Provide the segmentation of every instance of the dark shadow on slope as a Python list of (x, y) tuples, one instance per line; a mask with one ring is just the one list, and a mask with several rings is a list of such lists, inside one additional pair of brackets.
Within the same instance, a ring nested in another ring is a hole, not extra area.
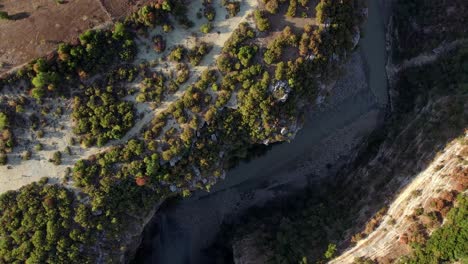
[(10, 19), (13, 20), (19, 20), (24, 19), (29, 17), (31, 15), (27, 12), (20, 12), (12, 15), (10, 15)]
[(301, 194), (291, 197), (279, 199), (262, 208), (253, 208), (241, 218), (225, 223), (226, 227), (213, 247), (208, 250), (213, 256), (228, 255), (232, 248), (232, 243), (250, 234), (259, 232), (256, 245), (275, 262), (288, 263), (297, 263), (306, 255), (309, 261), (324, 260), (323, 255), (330, 243), (338, 244), (341, 251), (351, 245), (351, 236), (364, 230), (366, 223), (383, 208), (389, 205), (400, 191), (419, 173), (426, 169), (437, 154), (450, 142), (464, 133), (468, 123), (468, 93), (466, 87), (468, 76), (465, 69), (468, 69), (468, 48), (462, 48), (432, 65), (411, 69), (401, 74), (396, 87), (401, 96), (397, 104), (399, 109), (388, 122), (385, 128), (374, 133), (369, 139), (356, 160), (341, 170), (335, 178), (310, 186)]

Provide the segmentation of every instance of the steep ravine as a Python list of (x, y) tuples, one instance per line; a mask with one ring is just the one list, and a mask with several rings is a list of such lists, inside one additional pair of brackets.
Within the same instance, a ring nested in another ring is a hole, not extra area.
[(221, 223), (235, 217), (253, 206), (257, 206), (280, 196), (291, 194), (303, 188), (309, 183), (334, 174), (340, 166), (352, 158), (355, 149), (371, 132), (383, 122), (387, 101), (387, 81), (385, 71), (386, 56), (385, 51), (385, 32), (378, 5), (370, 5), (369, 20), (361, 47), (356, 50), (344, 67), (344, 73), (336, 83), (327, 101), (317, 109), (312, 109), (306, 116), (304, 126), (292, 142), (275, 146), (266, 154), (248, 163), (242, 163), (227, 174), (226, 179), (213, 187), (211, 193), (197, 192), (190, 198), (168, 204), (158, 211), (146, 229), (143, 245), (137, 255), (137, 263), (209, 263), (210, 259), (201, 251), (211, 244), (219, 231)]
[[(331, 181), (328, 195), (333, 196), (332, 201), (346, 206), (327, 205), (327, 210), (344, 212), (344, 219), (336, 220), (337, 224), (344, 223), (347, 231), (329, 240), (334, 230), (326, 229), (334, 224), (327, 222), (322, 233), (313, 229), (300, 230), (296, 233), (291, 232), (290, 240), (295, 234), (316, 233), (321, 235), (322, 243), (334, 243), (338, 245), (338, 256), (330, 263), (391, 263), (412, 252), (410, 244), (415, 242), (421, 245), (434, 230), (444, 223), (444, 218), (449, 210), (454, 204), (456, 193), (465, 192), (468, 185), (467, 140), (468, 109), (466, 91), (461, 84), (466, 82), (466, 74), (461, 73), (460, 62), (466, 62), (468, 51), (463, 39), (447, 43), (443, 42), (432, 52), (424, 52), (395, 65), (390, 60), (387, 69), (400, 69), (389, 73), (393, 79), (390, 86), (395, 107), (391, 112), (391, 117), (374, 145), (370, 144), (358, 162), (352, 162)], [(274, 231), (265, 235), (269, 230), (260, 226), (268, 216), (263, 217), (264, 213), (278, 218), (277, 212), (269, 211), (267, 207), (250, 226), (232, 241), (232, 247), (235, 263), (265, 263), (268, 257), (287, 256), (287, 248), (276, 248), (272, 245), (290, 242), (281, 228), (270, 228)], [(312, 251), (318, 243), (291, 244), (293, 249), (301, 246)], [(282, 216), (286, 220), (295, 219), (287, 213), (294, 211), (285, 209)], [(296, 221), (301, 223), (315, 220), (301, 215)], [(303, 208), (305, 214), (307, 210), (314, 212), (309, 204)], [(322, 250), (318, 258), (328, 258)], [(409, 105), (407, 109), (398, 109), (404, 104)], [(263, 237), (272, 238), (273, 242), (269, 243)], [(412, 93), (416, 96), (412, 99), (406, 95)], [(410, 263), (430, 263), (418, 261)], [(431, 263), (443, 263), (434, 260)], [(437, 254), (428, 256), (435, 258)], [(237, 226), (233, 229), (243, 229)], [(464, 241), (458, 241), (462, 246)]]

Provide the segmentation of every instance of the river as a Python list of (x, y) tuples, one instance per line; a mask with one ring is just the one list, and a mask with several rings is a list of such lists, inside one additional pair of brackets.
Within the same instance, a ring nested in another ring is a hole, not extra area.
[(346, 71), (338, 81), (329, 99), (321, 107), (307, 114), (304, 125), (292, 142), (276, 145), (264, 155), (247, 163), (242, 163), (227, 173), (226, 179), (215, 185), (210, 192), (197, 192), (190, 198), (169, 203), (157, 212), (146, 231), (143, 243), (134, 262), (147, 264), (154, 263), (166, 264), (211, 263), (209, 257), (202, 250), (211, 244), (219, 231), (221, 223), (237, 216), (252, 206), (257, 206), (283, 195), (288, 195), (321, 178), (332, 176), (352, 155), (361, 141), (383, 122), (388, 100), (387, 83), (385, 68), (386, 60), (384, 15), (378, 1), (369, 0), (369, 16), (364, 29), (364, 36), (358, 49), (350, 58), (345, 67)]

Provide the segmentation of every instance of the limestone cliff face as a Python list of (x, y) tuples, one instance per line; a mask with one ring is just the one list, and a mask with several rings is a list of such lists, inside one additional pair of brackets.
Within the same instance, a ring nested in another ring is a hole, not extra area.
[[(468, 174), (467, 158), (468, 148), (468, 134), (461, 129), (441, 133), (434, 131), (438, 126), (445, 127), (446, 121), (452, 116), (458, 114), (463, 120), (467, 120), (468, 114), (468, 96), (457, 98), (448, 96), (427, 104), (407, 125), (401, 127), (400, 132), (396, 137), (389, 138), (383, 142), (377, 154), (365, 165), (360, 166), (347, 176), (345, 180), (349, 186), (366, 186), (367, 192), (356, 205), (360, 210), (357, 216), (357, 220), (354, 228), (348, 232), (347, 240), (357, 243), (330, 263), (352, 263), (356, 257), (369, 258), (383, 263), (394, 260), (410, 252), (409, 242), (415, 241), (416, 236), (427, 236), (435, 228), (441, 224), (440, 220), (445, 216), (452, 204), (456, 194), (465, 190), (468, 186), (467, 178)], [(450, 110), (440, 112), (450, 104), (460, 104), (464, 112), (455, 113)], [(430, 221), (422, 214), (430, 212), (439, 215), (440, 219), (436, 221)], [(420, 229), (422, 226), (428, 226), (433, 228)], [(380, 212), (374, 213), (380, 208), (384, 208)]]

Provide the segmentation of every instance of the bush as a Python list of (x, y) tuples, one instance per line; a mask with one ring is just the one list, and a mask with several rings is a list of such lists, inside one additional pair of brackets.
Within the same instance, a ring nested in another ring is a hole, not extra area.
[(34, 147), (37, 152), (43, 150), (43, 145), (39, 143), (40, 144), (36, 144), (35, 147)]
[(188, 56), (190, 63), (194, 66), (200, 65), (199, 64), (205, 55), (210, 51), (212, 47), (207, 44), (208, 43), (202, 42), (191, 49), (188, 53)]
[(254, 19), (256, 26), (259, 31), (266, 31), (270, 28), (270, 24), (268, 19), (263, 11), (257, 9), (254, 13)]
[(226, 8), (226, 9), (228, 12), (230, 17), (233, 17), (237, 15), (240, 10), (240, 2), (236, 1), (233, 1), (223, 0), (224, 3), (223, 3)]
[(300, 3), (302, 7), (306, 7), (310, 0), (299, 0)]
[(6, 165), (8, 162), (8, 158), (6, 154), (4, 153), (0, 153), (0, 165)]
[(2, 130), (6, 128), (7, 126), (8, 128), (9, 122), (8, 117), (5, 113), (1, 112), (0, 113), (0, 130)]
[(239, 60), (244, 67), (248, 67), (251, 60), (254, 56), (256, 53), (258, 48), (255, 46), (244, 46), (240, 48), (238, 53), (237, 56)]
[(163, 52), (165, 50), (166, 46), (166, 42), (161, 35), (156, 35), (153, 39), (154, 46), (154, 50), (159, 53)]
[(295, 17), (296, 15), (297, 4), (297, 0), (290, 0), (290, 2), (287, 12), (287, 16), (290, 17)]
[(281, 58), (282, 52), (285, 46), (296, 46), (297, 38), (292, 31), (290, 27), (285, 27), (281, 34), (282, 35), (277, 36), (273, 41), (268, 44), (267, 49), (264, 54), (264, 60), (267, 64), (271, 64), (276, 62), (277, 61)]
[(59, 165), (63, 162), (61, 161), (62, 155), (60, 151), (56, 151), (56, 153), (55, 151), (51, 160), (51, 163), (52, 161), (55, 165)]
[(204, 16), (206, 17), (208, 21), (213, 21), (215, 17), (216, 13), (216, 11), (211, 5), (207, 5), (205, 8), (204, 12)]
[(231, 71), (233, 66), (232, 63), (230, 56), (226, 54), (221, 54), (217, 59), (217, 66), (219, 70), (226, 73)]
[(25, 160), (30, 160), (32, 155), (31, 151), (27, 150), (23, 152), (22, 155), (22, 159)]
[(8, 13), (4, 11), (0, 11), (0, 20), (9, 20), (10, 18), (10, 17)]
[(183, 59), (184, 53), (184, 48), (181, 46), (177, 46), (173, 48), (169, 55), (169, 59), (172, 61), (179, 62)]
[(279, 6), (278, 1), (279, 0), (268, 0), (265, 5), (266, 10), (272, 14), (276, 14), (278, 11)]
[(188, 65), (183, 63), (181, 63), (176, 66), (177, 74), (176, 81), (178, 84), (182, 84), (186, 82), (188, 80), (190, 73), (190, 71)]
[(213, 28), (213, 27), (212, 23), (209, 22), (204, 24), (200, 27), (200, 31), (205, 34), (210, 33)]
[(44, 131), (43, 130), (39, 130), (36, 132), (36, 136), (39, 138), (43, 138), (44, 136)]

